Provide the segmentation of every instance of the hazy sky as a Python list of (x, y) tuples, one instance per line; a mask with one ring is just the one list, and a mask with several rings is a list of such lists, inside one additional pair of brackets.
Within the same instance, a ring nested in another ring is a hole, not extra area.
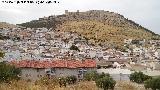
[[(32, 20), (37, 19), (41, 17), (52, 15), (56, 15), (63, 14), (64, 12), (64, 10), (74, 11), (78, 10), (82, 11), (93, 10), (103, 10), (110, 11), (122, 14), (123, 15), (127, 18), (128, 18), (157, 33), (160, 33), (159, 27), (160, 23), (160, 0), (56, 0), (59, 1), (59, 4), (39, 4), (41, 5), (35, 4), (18, 4), (20, 5), (14, 4), (8, 4), (2, 3), (2, 0), (0, 0), (0, 21), (12, 23), (14, 24), (26, 22)], [(16, 0), (9, 0), (12, 1), (18, 1)], [(21, 1), (23, 0), (18, 0)], [(47, 1), (49, 0), (45, 0)]]

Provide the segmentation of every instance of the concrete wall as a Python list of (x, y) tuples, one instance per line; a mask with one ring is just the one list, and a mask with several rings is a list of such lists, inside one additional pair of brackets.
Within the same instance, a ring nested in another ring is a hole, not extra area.
[(45, 76), (46, 74), (45, 69), (40, 69), (28, 68), (24, 68), (20, 71), (23, 72), (21, 74), (21, 78), (25, 80), (30, 80), (34, 81), (39, 79), (40, 78)]
[(103, 73), (102, 72), (110, 74), (111, 77), (115, 80), (129, 80), (129, 77), (132, 72), (131, 71), (127, 69), (122, 69), (118, 68), (114, 69), (110, 68), (108, 69), (97, 69), (98, 74), (99, 73)]
[[(56, 77), (64, 77), (73, 75), (77, 77), (78, 79), (78, 74), (81, 74), (79, 72), (80, 68), (73, 69), (61, 68), (56, 68), (55, 74), (56, 72)], [(89, 71), (96, 70), (93, 68), (89, 68), (85, 69), (87, 71), (85, 72)], [(82, 76), (83, 76), (83, 75), (82, 74)]]
[(56, 77), (63, 77), (72, 75), (77, 76), (78, 74), (78, 69), (74, 69), (60, 68), (56, 68), (55, 74), (56, 72)]
[[(21, 78), (25, 80), (29, 80), (34, 81), (39, 79), (47, 75), (46, 71), (51, 71), (51, 69), (43, 69), (29, 68), (22, 68)], [(73, 69), (63, 68), (53, 68), (56, 70), (52, 73), (48, 73), (51, 75), (58, 77), (64, 77), (73, 75), (77, 77), (78, 79), (78, 76), (80, 68)], [(95, 68), (87, 68), (84, 70), (89, 71), (95, 70)], [(82, 75), (81, 74), (82, 77), (81, 78), (84, 76)]]

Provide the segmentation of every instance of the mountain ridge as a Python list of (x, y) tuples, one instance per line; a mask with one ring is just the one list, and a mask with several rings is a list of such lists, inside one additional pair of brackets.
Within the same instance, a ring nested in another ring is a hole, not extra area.
[[(114, 21), (112, 17), (116, 17), (116, 18), (119, 18), (120, 21), (121, 21), (121, 24), (120, 25), (123, 25), (123, 23), (125, 23), (125, 22), (122, 22), (122, 21), (127, 20), (130, 22), (130, 24), (132, 24), (132, 25), (136, 25), (136, 27), (138, 26), (139, 28), (142, 28), (149, 31), (150, 32), (154, 34), (156, 34), (153, 32), (149, 30), (147, 28), (145, 28), (140, 25), (134, 22), (134, 21), (128, 19), (128, 18), (126, 18), (122, 15), (121, 14), (115, 13), (114, 12), (104, 11), (104, 10), (90, 10), (85, 12), (79, 12), (79, 10), (77, 10), (77, 12), (69, 12), (68, 10), (65, 10), (65, 14), (62, 14), (62, 15), (57, 15), (55, 16), (56, 15), (48, 16), (48, 17), (39, 18), (39, 20), (33, 20), (29, 22), (23, 23), (22, 24), (18, 24), (18, 25), (26, 26), (26, 27), (33, 27), (28, 25), (28, 26), (24, 24), (26, 24), (31, 22), (37, 22), (38, 21), (38, 22), (49, 22), (49, 21), (54, 21), (54, 20), (57, 20), (57, 21), (62, 20), (62, 22), (67, 20), (74, 20), (74, 18), (77, 20), (82, 20), (82, 18), (81, 19), (79, 19), (79, 17), (78, 18), (75, 18), (75, 16), (80, 16), (83, 17), (83, 16), (86, 17), (86, 18), (83, 19), (98, 19), (98, 18), (93, 18), (91, 16), (94, 16), (95, 17), (96, 16), (96, 17), (99, 17), (100, 20), (102, 21), (104, 21), (105, 19), (112, 18), (112, 19), (108, 20), (108, 23), (107, 24), (110, 24), (111, 21), (111, 24), (113, 24), (112, 22), (114, 22), (117, 23), (118, 22), (119, 23), (116, 19)], [(106, 18), (104, 17), (107, 14), (108, 17)], [(68, 18), (67, 16), (69, 16), (69, 17), (74, 17), (74, 18)], [(64, 20), (60, 18), (64, 18)], [(67, 18), (64, 18), (64, 17), (67, 17)], [(89, 15), (88, 17), (87, 15)], [(120, 18), (122, 18), (121, 20)], [(51, 25), (50, 27), (52, 27)], [(82, 16), (82, 15), (84, 15)], [(86, 14), (85, 13), (86, 13)], [(99, 15), (99, 16), (98, 16)], [(42, 25), (43, 26), (43, 25)], [(47, 25), (46, 26), (47, 26)]]
[[(91, 10), (84, 12), (79, 12), (79, 10), (76, 11), (78, 12), (70, 12), (67, 10), (65, 10), (65, 14), (54, 16), (56, 15), (54, 15), (47, 17), (39, 18), (39, 20), (33, 20), (33, 21), (20, 24), (21, 26), (33, 28), (42, 27), (52, 28), (53, 29), (63, 31), (76, 32), (81, 35), (91, 40), (95, 43), (103, 43), (103, 42), (120, 46), (124, 45), (123, 44), (123, 40), (131, 38), (131, 39), (140, 40), (144, 39), (148, 40), (155, 39), (159, 39), (159, 35), (136, 23), (135, 22), (124, 17), (124, 16), (117, 13), (101, 10)], [(96, 37), (98, 36), (99, 38)]]

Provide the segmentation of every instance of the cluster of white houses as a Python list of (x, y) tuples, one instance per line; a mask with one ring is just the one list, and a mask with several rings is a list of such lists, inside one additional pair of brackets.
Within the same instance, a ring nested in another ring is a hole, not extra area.
[[(96, 70), (101, 73), (102, 72), (113, 74), (121, 74), (119, 73), (126, 74), (130, 74), (132, 70), (138, 71), (151, 70), (151, 71), (155, 70), (160, 71), (160, 40), (152, 40), (147, 43), (151, 47), (145, 47), (146, 41), (144, 40), (140, 41), (138, 46), (132, 43), (133, 41), (132, 39), (128, 39), (124, 40), (125, 46), (126, 44), (126, 51), (119, 51), (112, 48), (105, 47), (101, 46), (94, 46), (86, 41), (88, 40), (74, 32), (61, 32), (53, 29), (39, 28), (13, 28), (11, 29), (4, 29), (0, 30), (0, 33), (5, 36), (9, 36), (10, 39), (0, 40), (0, 46), (1, 44), (0, 50), (5, 53), (3, 61), (8, 61), (12, 64), (22, 69), (22, 73), (21, 77), (26, 80), (28, 79), (33, 80), (37, 80), (37, 79), (46, 75), (51, 76), (62, 76), (75, 75), (79, 79), (83, 79), (83, 74), (87, 71)], [(72, 45), (78, 47), (78, 51), (70, 49)], [(128, 48), (127, 47), (132, 47), (132, 49)]]

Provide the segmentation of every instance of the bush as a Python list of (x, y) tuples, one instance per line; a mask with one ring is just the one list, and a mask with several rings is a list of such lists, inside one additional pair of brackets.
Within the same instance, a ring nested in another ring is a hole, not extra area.
[(145, 81), (152, 78), (152, 77), (149, 76), (144, 74), (141, 72), (134, 72), (136, 73), (132, 73), (130, 76), (130, 81), (138, 83), (144, 83), (144, 81)]
[(102, 78), (108, 76), (106, 77), (110, 77), (110, 75), (109, 74), (105, 74), (103, 71), (102, 74), (98, 74), (98, 78)]
[(92, 72), (86, 72), (88, 73), (84, 74), (84, 80), (91, 81), (95, 81), (97, 79), (98, 75), (99, 74), (95, 71), (90, 71)]
[(77, 80), (76, 76), (69, 76), (67, 77), (66, 78), (66, 82), (69, 84), (75, 84)]
[(4, 57), (4, 53), (0, 52), (0, 57), (4, 58), (2, 57)]
[(0, 62), (0, 82), (8, 82), (12, 80), (18, 80), (21, 79), (17, 76), (21, 73), (21, 70), (20, 69), (15, 67), (15, 66), (10, 65), (4, 62)]
[(73, 44), (70, 48), (70, 50), (73, 50), (80, 51), (78, 47), (74, 45)]
[(102, 88), (105, 90), (112, 89), (114, 89), (116, 82), (116, 81), (112, 79), (114, 78), (111, 78), (108, 74), (106, 75), (104, 74), (99, 76), (102, 76), (100, 77), (95, 81), (97, 86), (97, 87)]
[(60, 78), (59, 79), (59, 83), (60, 87), (65, 86), (66, 88), (67, 82), (66, 78), (62, 77)]
[(146, 89), (152, 88), (150, 89), (155, 90), (160, 90), (160, 77), (156, 78), (150, 79), (146, 81), (145, 81), (144, 85)]
[(114, 87), (116, 83), (115, 79), (114, 81), (113, 78), (111, 78), (109, 74), (104, 74), (106, 73), (99, 74), (95, 71), (91, 71), (93, 72), (88, 72), (84, 75), (84, 79), (88, 81), (95, 81), (95, 82), (97, 86), (97, 87), (102, 88), (105, 90), (112, 89), (114, 89)]

